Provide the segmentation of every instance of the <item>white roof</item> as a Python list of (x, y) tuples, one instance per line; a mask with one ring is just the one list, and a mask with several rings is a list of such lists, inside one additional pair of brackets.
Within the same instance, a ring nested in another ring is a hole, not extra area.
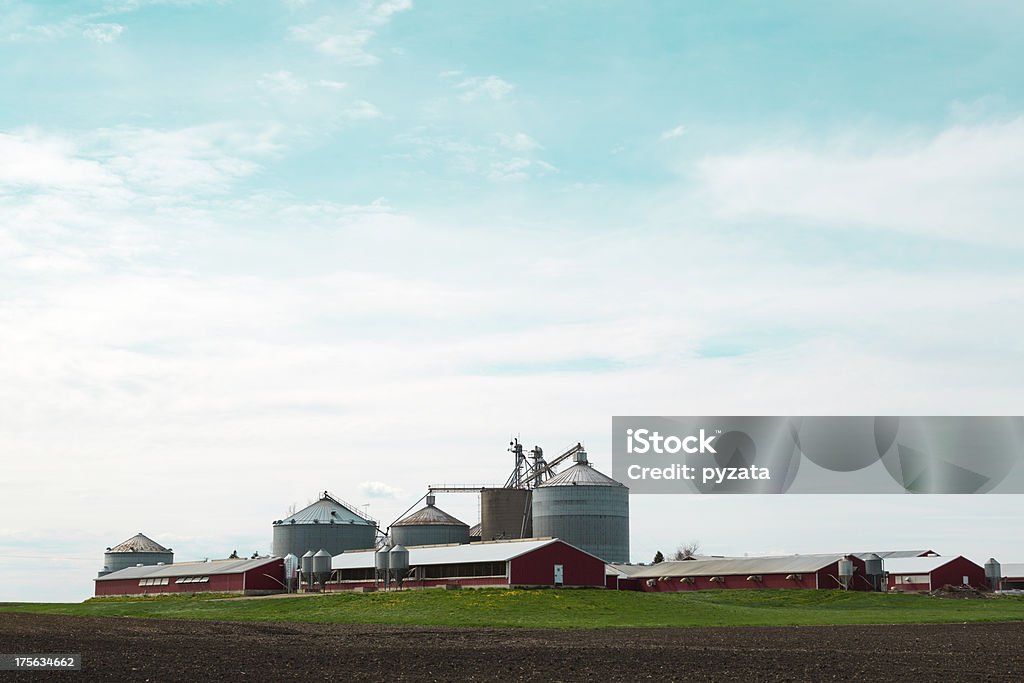
[(903, 575), (912, 574), (927, 574), (959, 558), (955, 557), (939, 557), (927, 557), (895, 558), (883, 560), (883, 569), (890, 574), (899, 574)]
[(626, 577), (630, 577), (639, 571), (647, 568), (647, 565), (635, 565), (620, 563), (612, 563), (607, 565), (606, 574), (613, 573)]
[(261, 557), (254, 559), (232, 559), (185, 562), (162, 565), (147, 565), (139, 567), (130, 567), (99, 577), (96, 581), (104, 581), (126, 579), (214, 575), (242, 573), (280, 559), (276, 557)]
[[(465, 544), (454, 544), (430, 546), (413, 546), (408, 548), (410, 567), (424, 565), (491, 562), (507, 561), (555, 542), (560, 539), (546, 538), (544, 539), (527, 539), (511, 541), (484, 542)], [(348, 551), (333, 557), (332, 569), (374, 568), (374, 551)]]
[(648, 578), (698, 576), (712, 576), (769, 574), (812, 573), (839, 561), (846, 556), (841, 554), (817, 555), (802, 555), (706, 559), (679, 561), (667, 561), (652, 565), (646, 566), (631, 574), (631, 578)]
[(871, 554), (877, 555), (882, 559), (911, 558), (925, 556), (931, 554), (935, 554), (930, 550), (896, 550), (892, 551), (871, 551), (852, 553), (861, 560), (867, 560)]
[(1003, 563), (1000, 571), (1002, 576), (1008, 578), (1019, 578), (1024, 577), (1024, 563)]

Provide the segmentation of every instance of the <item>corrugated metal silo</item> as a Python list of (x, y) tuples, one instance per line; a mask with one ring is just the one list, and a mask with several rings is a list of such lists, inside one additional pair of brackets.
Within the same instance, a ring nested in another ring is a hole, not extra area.
[(326, 549), (321, 549), (312, 556), (312, 570), (314, 581), (323, 585), (329, 580), (331, 573), (332, 556)]
[(506, 539), (528, 538), (533, 535), (532, 515), (530, 509), (532, 492), (526, 489), (512, 488), (486, 488), (481, 490), (481, 540), (486, 541)]
[(434, 496), (427, 496), (427, 505), (392, 525), (390, 532), (392, 541), (397, 545), (412, 546), (457, 543), (469, 543), (469, 526), (463, 522), (434, 506)]
[(334, 556), (347, 550), (370, 549), (375, 546), (377, 523), (357, 512), (325, 492), (319, 500), (287, 518), (274, 522), (272, 554), (282, 557), (290, 553), (300, 556), (311, 548), (322, 548)]
[(300, 563), (299, 558), (290, 552), (283, 559), (285, 575), (285, 582), (288, 593), (296, 591), (298, 577), (297, 576)]
[(173, 550), (162, 546), (140, 532), (131, 538), (107, 549), (104, 555), (104, 568), (98, 573), (101, 577), (105, 575), (129, 567), (140, 566), (147, 566), (173, 563)]
[(629, 499), (627, 487), (593, 468), (588, 464), (585, 452), (581, 451), (576, 454), (576, 464), (548, 480), (533, 491), (532, 509), (533, 515), (533, 534), (537, 537), (555, 537), (609, 562), (629, 563)]
[(397, 544), (389, 551), (389, 562), (391, 577), (400, 584), (409, 572), (409, 551), (401, 544)]

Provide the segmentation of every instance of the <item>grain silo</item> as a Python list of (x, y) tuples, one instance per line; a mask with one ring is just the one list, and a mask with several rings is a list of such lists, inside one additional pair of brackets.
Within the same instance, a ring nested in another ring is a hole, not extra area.
[(104, 567), (99, 573), (100, 577), (128, 567), (133, 567), (140, 564), (145, 566), (161, 564), (173, 564), (173, 550), (162, 546), (140, 532), (134, 536), (112, 547), (108, 547), (104, 555)]
[(333, 556), (352, 549), (369, 549), (374, 547), (377, 533), (377, 522), (335, 498), (325, 491), (317, 501), (286, 518), (273, 522), (273, 555), (282, 557), (290, 553), (300, 557), (310, 550), (325, 549)]
[(483, 488), (481, 492), (481, 540), (485, 541), (524, 538), (532, 537), (532, 524), (531, 505), (532, 491), (524, 488)]
[(537, 537), (551, 537), (560, 539), (608, 562), (629, 563), (629, 505), (628, 488), (591, 467), (587, 460), (586, 452), (581, 449), (575, 452), (575, 465), (540, 484), (533, 492), (532, 506), (533, 534)]
[(427, 505), (392, 525), (390, 531), (392, 543), (406, 547), (438, 544), (469, 543), (469, 526), (463, 522), (436, 507), (434, 495), (428, 495), (426, 499)]

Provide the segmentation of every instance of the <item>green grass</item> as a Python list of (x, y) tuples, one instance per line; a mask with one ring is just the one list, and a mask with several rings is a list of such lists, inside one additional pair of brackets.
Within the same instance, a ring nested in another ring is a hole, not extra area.
[(289, 598), (230, 600), (171, 596), (127, 600), (106, 598), (77, 603), (30, 603), (0, 607), (0, 612), (22, 612), (65, 615), (215, 620), (423, 625), (493, 627), (596, 628), (938, 623), (993, 621), (1024, 621), (1024, 596), (983, 599), (941, 599), (923, 595), (879, 594), (817, 590), (730, 590), (663, 594), (588, 589), (531, 591), (496, 589), (449, 591), (432, 589), (390, 593), (313, 595)]

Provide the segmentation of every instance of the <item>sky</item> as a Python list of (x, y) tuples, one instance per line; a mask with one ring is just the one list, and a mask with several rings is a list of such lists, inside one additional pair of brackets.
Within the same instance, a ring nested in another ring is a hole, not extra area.
[[(186, 560), (270, 550), (271, 523), (328, 489), (388, 525), (433, 484), (502, 484), (511, 470), (510, 437), (555, 454), (582, 440), (595, 467), (609, 473), (613, 415), (1014, 415), (1024, 403), (1024, 231), (1024, 42), (1024, 8), (1017, 2), (520, 2), (516, 3), (125, 0), (32, 3), (0, 1), (0, 600), (79, 600), (88, 597), (105, 548), (142, 531)], [(631, 497), (631, 547), (634, 562), (696, 539), (707, 554), (839, 552), (912, 548), (1024, 563), (1022, 496), (636, 496)], [(437, 504), (472, 525), (478, 518), (474, 497), (450, 493)]]

